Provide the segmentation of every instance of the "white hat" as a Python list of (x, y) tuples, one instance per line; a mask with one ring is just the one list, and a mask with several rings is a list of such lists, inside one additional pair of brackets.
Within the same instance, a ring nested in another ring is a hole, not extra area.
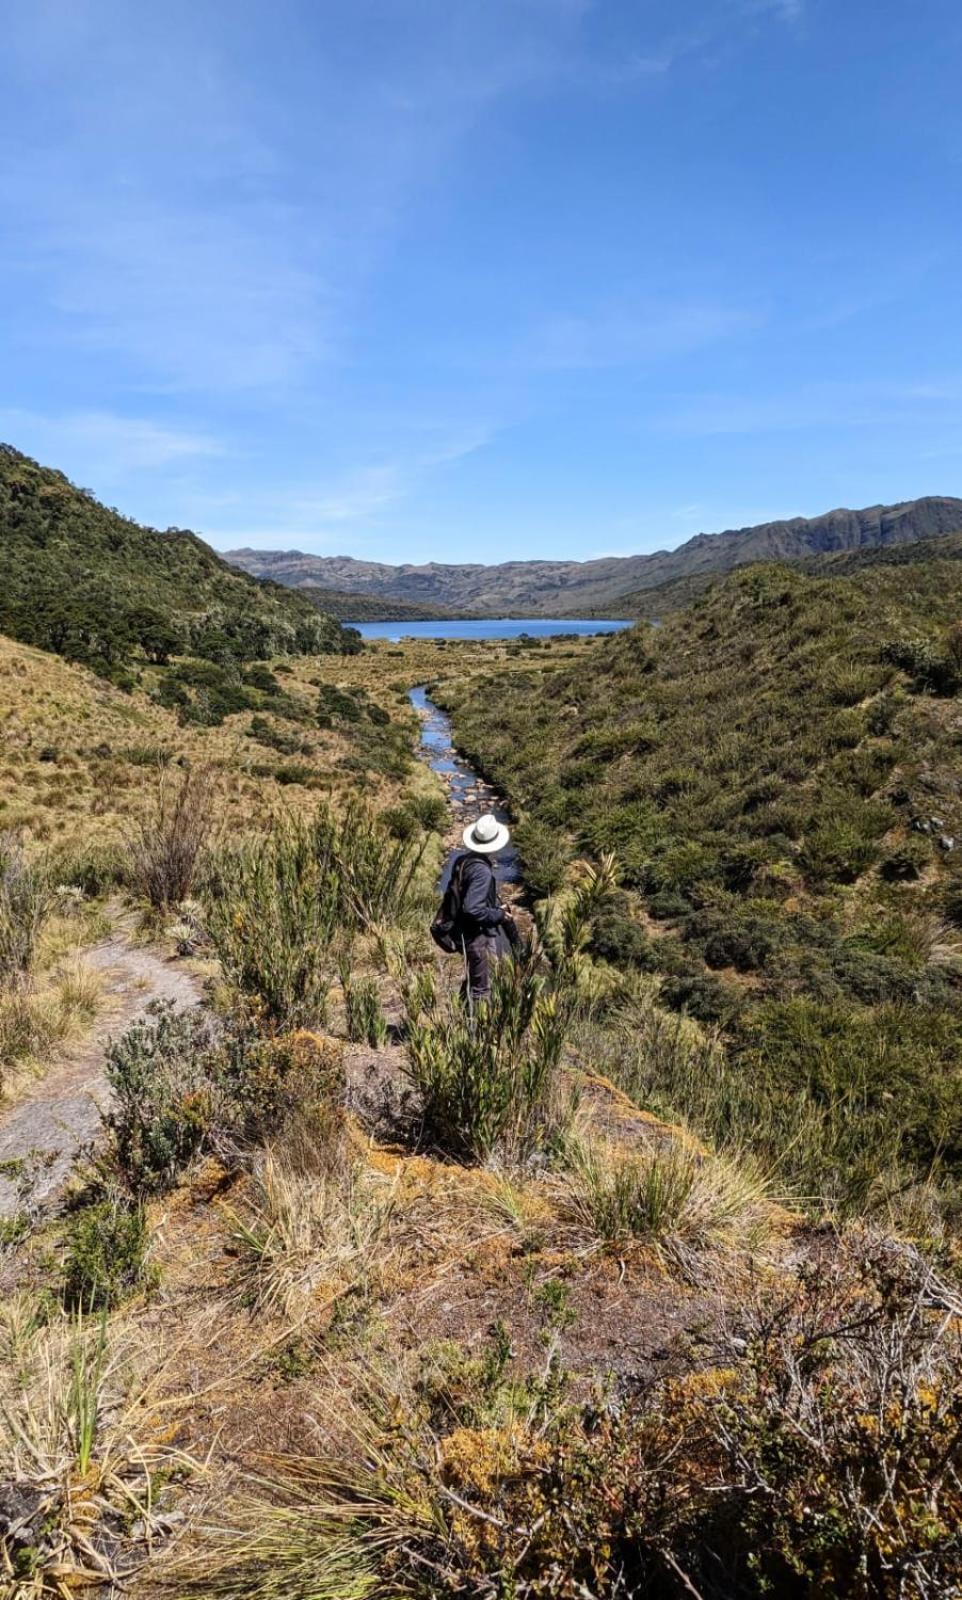
[(464, 845), (474, 853), (493, 854), (504, 848), (510, 837), (509, 829), (498, 821), (493, 814), (488, 813), (482, 816), (473, 824), (466, 827), (462, 834)]

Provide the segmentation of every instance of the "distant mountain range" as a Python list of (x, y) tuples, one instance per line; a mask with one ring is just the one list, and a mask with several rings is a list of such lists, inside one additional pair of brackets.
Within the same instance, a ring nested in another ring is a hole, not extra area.
[(931, 496), (891, 506), (834, 510), (813, 519), (797, 518), (713, 534), (699, 534), (673, 551), (584, 561), (513, 561), (497, 565), (461, 564), (390, 565), (344, 557), (323, 557), (297, 552), (258, 551), (248, 548), (228, 552), (225, 559), (250, 574), (291, 587), (313, 589), (315, 604), (324, 605), (319, 589), (406, 605), (410, 616), (445, 610), (457, 613), (576, 616), (580, 614), (609, 613), (624, 599), (628, 616), (644, 614), (643, 592), (682, 579), (705, 579), (751, 561), (798, 560), (822, 554), (914, 543), (962, 530), (962, 499)]

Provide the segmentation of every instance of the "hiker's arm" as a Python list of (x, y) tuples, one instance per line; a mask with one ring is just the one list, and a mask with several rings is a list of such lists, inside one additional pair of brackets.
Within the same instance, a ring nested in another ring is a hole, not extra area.
[(464, 870), (462, 912), (466, 918), (485, 931), (499, 926), (504, 921), (504, 912), (500, 904), (491, 905), (488, 900), (488, 869), (482, 866), (480, 871), (470, 863)]

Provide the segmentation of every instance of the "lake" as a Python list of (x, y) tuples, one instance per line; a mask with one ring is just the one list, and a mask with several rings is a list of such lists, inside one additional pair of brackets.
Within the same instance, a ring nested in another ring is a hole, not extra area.
[(631, 626), (632, 622), (621, 620), (536, 618), (532, 619), (494, 619), (347, 623), (367, 639), (383, 639), (398, 643), (402, 638), (425, 639), (460, 639), (473, 640), (510, 639), (525, 636), (543, 638), (564, 635), (592, 635), (613, 633)]

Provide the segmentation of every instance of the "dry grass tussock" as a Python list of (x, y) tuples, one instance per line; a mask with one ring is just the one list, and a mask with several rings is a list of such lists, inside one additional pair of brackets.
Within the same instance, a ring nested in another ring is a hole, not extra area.
[[(56, 896), (46, 889), (43, 867), (31, 866), (20, 869), (39, 881), (44, 910), (40, 921), (26, 930), (7, 925), (5, 932), (7, 950), (20, 946), (21, 958), (0, 983), (0, 1090), (12, 1091), (16, 1067), (38, 1061), (89, 1024), (97, 1012), (103, 986), (101, 975), (84, 959), (83, 946), (91, 931), (86, 921), (60, 912)], [(0, 923), (15, 924), (19, 916), (18, 908), (0, 892)], [(30, 895), (24, 914), (32, 924), (38, 895)]]
[(288, 1324), (299, 1325), (321, 1305), (328, 1307), (345, 1294), (370, 1285), (383, 1262), (374, 1258), (391, 1219), (395, 1184), (347, 1159), (334, 1165), (312, 1163), (307, 1169), (283, 1146), (268, 1147), (257, 1157), (241, 1203), (225, 1209), (232, 1244), (238, 1255), (238, 1288), (257, 1311), (282, 1316)]
[(570, 1135), (564, 1145), (561, 1168), (552, 1185), (561, 1217), (582, 1236), (601, 1245), (623, 1249), (638, 1241), (654, 1245), (680, 1265), (687, 1265), (693, 1253), (718, 1248), (752, 1252), (772, 1236), (776, 1217), (768, 1183), (748, 1157), (703, 1153), (675, 1137), (652, 1137), (644, 1149), (590, 1132)]
[(170, 1485), (197, 1469), (197, 1463), (149, 1423), (151, 1401), (170, 1373), (130, 1320), (56, 1314), (43, 1319), (30, 1297), (10, 1297), (0, 1311), (0, 1592), (19, 1597), (63, 1596), (87, 1585), (115, 1585), (129, 1579), (179, 1523)]

